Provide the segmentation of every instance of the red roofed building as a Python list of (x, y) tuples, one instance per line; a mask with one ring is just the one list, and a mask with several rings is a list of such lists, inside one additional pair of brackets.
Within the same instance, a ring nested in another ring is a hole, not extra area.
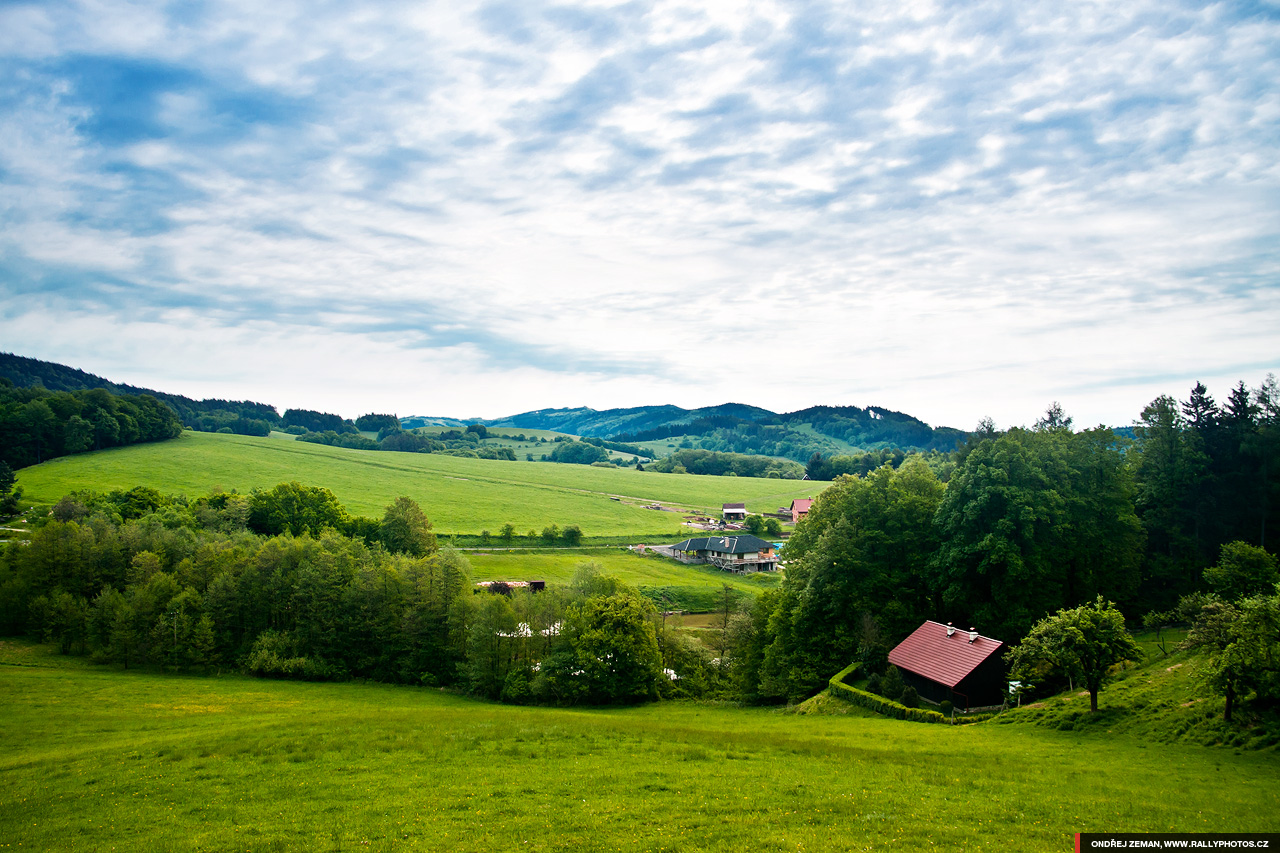
[(799, 521), (806, 517), (813, 503), (813, 499), (796, 499), (792, 501), (790, 509), (793, 523), (799, 523)]
[(958, 709), (999, 705), (1004, 702), (1007, 686), (1003, 657), (1004, 645), (1001, 641), (932, 621), (927, 621), (890, 652), (888, 661), (899, 669), (905, 683), (915, 687), (921, 697), (934, 703), (950, 700)]

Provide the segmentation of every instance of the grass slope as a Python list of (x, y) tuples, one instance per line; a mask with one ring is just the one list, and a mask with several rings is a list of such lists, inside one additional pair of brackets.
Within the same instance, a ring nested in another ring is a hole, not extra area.
[[(1099, 693), (1099, 712), (1090, 714), (1088, 691), (1074, 690), (1012, 710), (996, 720), (1001, 725), (1032, 725), (1066, 731), (1122, 733), (1158, 743), (1179, 743), (1231, 747), (1244, 750), (1280, 751), (1280, 720), (1275, 713), (1256, 713), (1247, 707), (1238, 711), (1236, 720), (1229, 724), (1223, 719), (1225, 700), (1207, 687), (1202, 654), (1183, 651), (1161, 652), (1150, 633), (1138, 636), (1147, 658), (1123, 670)], [(1187, 632), (1167, 632), (1166, 650), (1174, 650)]]
[(723, 584), (730, 584), (736, 595), (756, 595), (781, 583), (782, 575), (774, 572), (734, 575), (706, 565), (687, 565), (658, 556), (641, 556), (625, 550), (614, 548), (519, 551), (470, 551), (465, 553), (475, 580), (545, 580), (551, 583), (569, 583), (579, 565), (587, 561), (600, 562), (606, 574), (616, 576), (649, 597), (664, 609), (678, 609), (705, 612), (721, 607)]
[(108, 671), (11, 640), (0, 647), (0, 741), (5, 796), (0, 799), (0, 837), (8, 850), (465, 851), (524, 851), (1069, 850), (1073, 831), (1269, 831), (1280, 806), (1274, 757), (1179, 745), (1150, 747), (1125, 737), (1010, 726), (932, 727), (860, 716), (804, 716), (768, 710), (668, 703), (628, 709), (576, 710), (498, 706), (427, 690), (367, 684), (307, 684)]
[(677, 514), (641, 509), (643, 504), (657, 502), (676, 507), (718, 513), (722, 503), (745, 501), (752, 512), (771, 511), (797, 497), (814, 496), (828, 484), (797, 481), (662, 474), (574, 465), (468, 459), (430, 454), (359, 451), (280, 439), (186, 432), (176, 440), (65, 457), (20, 471), (17, 479), (29, 501), (52, 503), (74, 489), (108, 490), (146, 484), (165, 493), (206, 494), (216, 487), (244, 492), (290, 480), (330, 488), (351, 513), (379, 517), (396, 496), (407, 495), (419, 502), (439, 533), (477, 534), (485, 528), (495, 533), (506, 522), (514, 524), (521, 534), (552, 524), (578, 524), (588, 536), (633, 536), (673, 542), (687, 535)]

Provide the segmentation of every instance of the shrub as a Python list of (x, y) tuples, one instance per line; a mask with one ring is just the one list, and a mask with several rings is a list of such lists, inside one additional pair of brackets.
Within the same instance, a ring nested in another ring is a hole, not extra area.
[(901, 674), (896, 666), (890, 665), (887, 669), (881, 683), (882, 688), (881, 695), (893, 701), (899, 701), (903, 694), (905, 687)]
[(917, 708), (919, 705), (919, 698), (916, 689), (908, 684), (903, 690), (900, 701), (902, 705), (908, 708)]

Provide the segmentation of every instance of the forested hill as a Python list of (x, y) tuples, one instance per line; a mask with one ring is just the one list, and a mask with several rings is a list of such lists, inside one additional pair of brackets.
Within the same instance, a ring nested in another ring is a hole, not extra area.
[(829, 456), (847, 452), (850, 447), (867, 450), (894, 447), (906, 450), (953, 450), (966, 435), (963, 431), (947, 427), (934, 428), (912, 416), (879, 407), (819, 406), (789, 413), (779, 413), (738, 403), (688, 409), (672, 405), (602, 410), (586, 408), (538, 410), (484, 423), (489, 426), (555, 430), (582, 435), (605, 437), (624, 442), (652, 441), (676, 436), (697, 438), (699, 447), (711, 450), (779, 456), (804, 461), (814, 452)]
[[(169, 405), (185, 425), (209, 431), (225, 426), (236, 432), (263, 434), (266, 427), (280, 423), (280, 416), (273, 405), (249, 401), (202, 400), (114, 382), (93, 374), (61, 364), (24, 357), (8, 353), (0, 353), (0, 377), (7, 378), (18, 388), (42, 387), (52, 392), (69, 392), (102, 389), (118, 395), (149, 395)], [(250, 423), (256, 428), (251, 430), (238, 428)]]
[[(935, 428), (912, 416), (881, 407), (817, 406), (790, 413), (778, 413), (756, 406), (728, 403), (690, 408), (668, 405), (597, 410), (589, 408), (543, 409), (496, 419), (457, 419), (449, 417), (406, 417), (399, 420), (405, 428), (437, 425), (459, 427), (478, 422), (490, 427), (552, 430), (574, 435), (598, 437), (626, 443), (681, 438), (681, 446), (711, 451), (780, 457), (807, 463), (815, 453), (828, 458), (852, 452), (891, 449), (950, 452), (966, 437), (963, 431), (946, 427)], [(41, 387), (57, 393), (101, 389), (117, 394), (153, 396), (173, 409), (185, 425), (195, 429), (259, 435), (295, 424), (317, 432), (326, 429), (355, 431), (355, 426), (339, 416), (302, 410), (287, 410), (282, 417), (271, 404), (248, 401), (202, 400), (114, 382), (73, 367), (0, 352), (0, 375), (19, 388)]]

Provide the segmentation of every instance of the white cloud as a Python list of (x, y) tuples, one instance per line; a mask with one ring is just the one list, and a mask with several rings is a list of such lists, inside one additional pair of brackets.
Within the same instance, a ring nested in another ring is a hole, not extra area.
[(186, 18), (154, 3), (53, 3), (0, 10), (0, 58), (9, 70), (0, 117), (0, 332), (10, 349), (146, 386), (344, 411), (498, 415), (550, 405), (637, 405), (697, 396), (793, 409), (820, 403), (884, 404), (938, 423), (1029, 422), (1055, 398), (1081, 421), (1127, 422), (1156, 393), (1179, 393), (1195, 376), (1256, 380), (1278, 364), (1271, 338), (1280, 310), (1276, 297), (1280, 24), (1263, 16), (1235, 19), (1225, 7), (1169, 10), (1153, 3), (1003, 6), (883, 3), (857, 9), (773, 3), (567, 5), (217, 4)]

